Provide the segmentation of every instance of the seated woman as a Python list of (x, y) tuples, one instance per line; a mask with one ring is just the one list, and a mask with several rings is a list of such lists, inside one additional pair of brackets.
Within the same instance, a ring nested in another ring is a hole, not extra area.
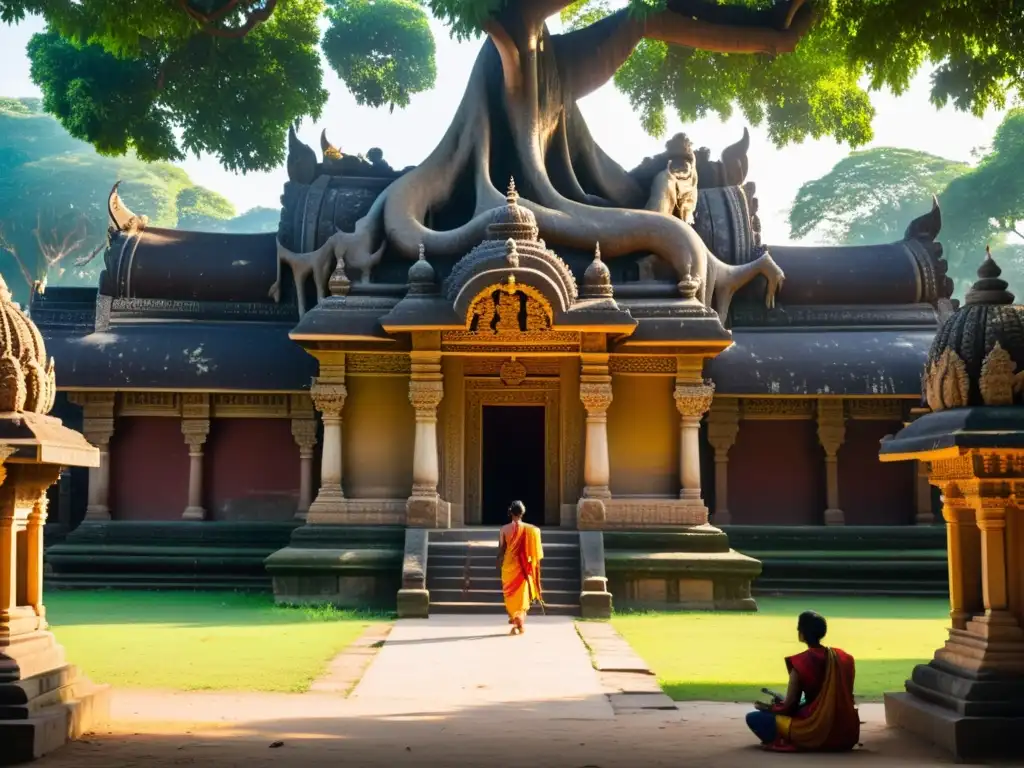
[(800, 641), (809, 646), (805, 652), (785, 659), (790, 676), (785, 699), (772, 705), (755, 702), (756, 711), (747, 714), (747, 725), (760, 740), (765, 749), (776, 751), (845, 751), (853, 749), (859, 741), (860, 722), (853, 695), (855, 668), (855, 660), (841, 649), (821, 646), (828, 625), (822, 615), (809, 611), (799, 615), (797, 630)]

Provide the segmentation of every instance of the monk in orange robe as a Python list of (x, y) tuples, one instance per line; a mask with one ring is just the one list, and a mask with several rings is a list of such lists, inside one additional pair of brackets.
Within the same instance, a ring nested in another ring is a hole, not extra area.
[(787, 693), (781, 701), (777, 696), (774, 704), (755, 703), (756, 711), (747, 715), (747, 724), (767, 750), (787, 752), (806, 751), (838, 752), (852, 750), (859, 742), (860, 722), (854, 699), (855, 663), (853, 657), (838, 648), (826, 647), (821, 644), (827, 630), (826, 620), (817, 613), (808, 611), (801, 614), (798, 620), (798, 636), (808, 647), (805, 652), (785, 659), (790, 674)]
[(509, 512), (510, 522), (500, 529), (497, 565), (501, 573), (504, 602), (512, 629), (511, 634), (518, 635), (524, 632), (525, 619), (531, 604), (534, 600), (541, 601), (540, 563), (543, 557), (540, 529), (523, 522), (525, 507), (521, 501), (515, 501), (510, 505)]

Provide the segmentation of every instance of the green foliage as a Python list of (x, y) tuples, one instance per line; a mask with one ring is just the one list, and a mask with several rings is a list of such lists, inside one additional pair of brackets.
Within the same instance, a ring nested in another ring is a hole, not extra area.
[[(39, 3), (50, 26), (46, 33), (34, 36), (29, 46), (33, 81), (43, 90), (45, 110), (58, 118), (71, 135), (93, 144), (100, 153), (115, 156), (133, 150), (144, 160), (181, 160), (187, 152), (214, 154), (229, 171), (266, 170), (280, 165), (284, 158), (287, 126), (307, 115), (317, 117), (326, 100), (317, 48), (322, 0), (278, 0), (271, 17), (241, 37), (210, 35), (174, 3), (141, 4), (124, 0), (104, 0), (74, 6), (74, 12), (68, 11), (69, 3)], [(253, 2), (237, 5), (252, 12)]]
[(887, 146), (852, 153), (834, 166), (826, 175), (803, 184), (789, 213), (790, 235), (794, 240), (806, 237), (816, 230), (830, 242), (857, 245), (891, 242), (901, 237), (910, 221), (928, 210), (932, 195), (938, 194), (954, 179), (968, 172), (971, 166), (915, 150)]
[[(13, 22), (30, 13), (42, 14), (50, 28), (30, 45), (34, 78), (44, 92), (44, 106), (75, 136), (114, 156), (133, 149), (141, 158), (174, 160), (189, 152), (214, 153), (229, 170), (266, 170), (283, 161), (287, 126), (307, 116), (317, 117), (326, 100), (317, 49), (321, 16), (327, 17), (322, 52), (362, 105), (399, 107), (435, 82), (434, 46), (426, 11), (447, 24), (455, 39), (476, 38), (495, 16), (512, 14), (531, 0), (190, 0), (144, 3), (133, 0), (0, 0), (0, 19)], [(931, 99), (978, 115), (1024, 87), (1024, 0), (927, 0), (815, 0), (817, 23), (791, 54), (767, 55), (724, 54), (643, 40), (614, 78), (651, 134), (664, 134), (669, 109), (688, 122), (713, 113), (726, 119), (738, 109), (752, 125), (765, 125), (776, 145), (829, 136), (858, 147), (871, 140), (874, 112), (862, 83), (901, 93), (926, 60), (938, 64)], [(726, 14), (746, 32), (780, 28), (787, 4), (784, 0), (568, 0), (560, 18), (570, 31), (595, 23), (623, 6), (657, 30), (659, 12)], [(611, 55), (596, 46), (593, 56)], [(763, 12), (752, 24), (748, 15)]]
[(108, 194), (113, 183), (122, 179), (121, 194), (135, 212), (149, 216), (151, 226), (234, 232), (255, 232), (276, 230), (279, 212), (271, 209), (254, 209), (236, 218), (233, 206), (219, 194), (195, 185), (182, 169), (163, 163), (143, 163), (133, 154), (115, 158), (99, 155), (91, 146), (71, 137), (54, 118), (41, 113), (38, 99), (0, 99), (0, 270), (18, 300), (26, 301), (32, 281), (45, 278), (50, 284), (95, 284), (103, 261), (96, 257), (87, 264), (75, 264), (106, 244)]
[(277, 232), (282, 212), (278, 208), (255, 207), (224, 223), (223, 227), (225, 232), (246, 233)]
[(352, 92), (358, 104), (379, 107), (387, 105), (391, 108), (408, 106), (410, 95), (432, 88), (436, 76), (434, 40), (426, 14), (420, 4), (414, 0), (328, 0), (331, 25), (324, 36), (322, 47), (327, 61)]
[(991, 245), (1012, 283), (1024, 280), (1024, 226), (1024, 177), (1019, 170), (1024, 166), (1024, 108), (1009, 111), (996, 132), (991, 149), (975, 167), (913, 150), (883, 147), (852, 154), (838, 163), (827, 175), (803, 184), (789, 215), (791, 237), (802, 238), (816, 230), (835, 244), (854, 245), (888, 242), (898, 239), (912, 219), (926, 211), (931, 194), (937, 194), (942, 208), (943, 227), (940, 238), (959, 292), (973, 282), (977, 266), (987, 244)]
[(977, 253), (988, 242), (1024, 245), (1024, 227), (1019, 226), (1024, 217), (1024, 109), (1010, 110), (996, 131), (991, 150), (974, 169), (951, 182), (940, 197), (944, 208), (954, 214), (944, 236)]
[(176, 203), (178, 215), (177, 228), (193, 230), (205, 230), (213, 223), (219, 224), (225, 220), (235, 217), (236, 211), (232, 203), (220, 194), (199, 186), (184, 188), (177, 194)]

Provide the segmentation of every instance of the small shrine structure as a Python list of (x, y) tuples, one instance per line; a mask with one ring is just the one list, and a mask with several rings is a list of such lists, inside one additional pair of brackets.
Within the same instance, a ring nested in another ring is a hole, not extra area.
[(65, 660), (63, 649), (48, 630), (43, 593), (43, 539), (48, 507), (47, 492), (65, 466), (91, 467), (99, 465), (99, 451), (49, 413), (56, 395), (54, 360), (47, 357), (44, 342), (36, 327), (12, 301), (11, 293), (0, 277), (0, 766), (33, 760), (77, 737), (108, 718), (108, 688), (94, 685)]

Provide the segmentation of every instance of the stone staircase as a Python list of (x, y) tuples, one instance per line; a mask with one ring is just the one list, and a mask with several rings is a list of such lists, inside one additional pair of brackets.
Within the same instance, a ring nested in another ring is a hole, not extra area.
[[(431, 614), (449, 613), (504, 614), (500, 575), (496, 567), (498, 528), (461, 528), (453, 529), (431, 530), (428, 535), (426, 586), (429, 591), (429, 610)], [(580, 616), (581, 573), (579, 532), (570, 530), (544, 529), (542, 535), (544, 554), (541, 571), (542, 583), (547, 615)], [(539, 607), (534, 607), (530, 613), (540, 614)]]

